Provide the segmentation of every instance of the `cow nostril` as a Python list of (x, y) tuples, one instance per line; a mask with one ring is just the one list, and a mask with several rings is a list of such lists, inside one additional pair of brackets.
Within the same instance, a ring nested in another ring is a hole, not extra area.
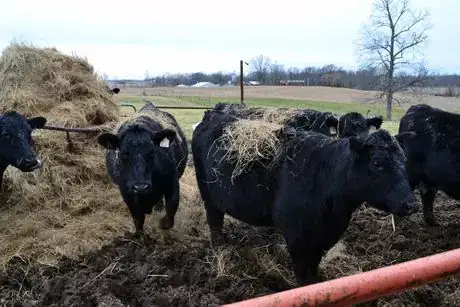
[(37, 160), (34, 158), (26, 158), (25, 160), (24, 158), (24, 163), (28, 165), (33, 165), (37, 163)]
[(148, 190), (150, 188), (150, 184), (145, 183), (142, 183), (138, 184), (134, 184), (133, 187), (133, 191), (138, 192), (142, 192)]

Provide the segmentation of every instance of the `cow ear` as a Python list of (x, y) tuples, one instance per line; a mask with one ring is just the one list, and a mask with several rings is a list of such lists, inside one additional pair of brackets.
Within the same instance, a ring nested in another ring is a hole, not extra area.
[(417, 133), (412, 131), (408, 131), (404, 132), (401, 132), (396, 135), (395, 136), (396, 140), (401, 144), (405, 142), (407, 140), (415, 138), (417, 135)]
[(326, 126), (329, 127), (331, 135), (332, 134), (337, 134), (338, 124), (339, 123), (338, 119), (334, 116), (330, 116), (326, 121)]
[(120, 91), (120, 89), (119, 88), (116, 88), (112, 89), (112, 91), (114, 94), (118, 94)]
[(368, 128), (371, 129), (376, 130), (380, 129), (381, 126), (383, 122), (383, 117), (381, 116), (377, 116), (379, 117), (375, 117), (366, 119), (366, 123)]
[(27, 119), (27, 121), (29, 125), (32, 129), (39, 129), (43, 128), (47, 121), (46, 118), (42, 117), (35, 117)]
[(292, 127), (287, 127), (285, 126), (274, 131), (275, 136), (279, 139), (289, 140), (290, 139), (294, 136), (296, 135), (296, 129)]
[(193, 132), (196, 128), (201, 122), (201, 121), (198, 122), (192, 125), (192, 130)]
[(361, 153), (364, 147), (364, 144), (361, 139), (357, 138), (359, 137), (351, 136), (353, 137), (349, 137), (349, 144), (350, 148), (353, 152), (360, 153)]
[(171, 144), (174, 140), (176, 136), (176, 132), (174, 130), (170, 129), (164, 129), (164, 130), (157, 132), (153, 137), (153, 142), (161, 147), (165, 148), (169, 148)]
[(119, 146), (119, 140), (118, 136), (111, 133), (102, 133), (97, 139), (98, 143), (102, 146), (107, 149), (111, 149), (113, 150), (118, 148)]

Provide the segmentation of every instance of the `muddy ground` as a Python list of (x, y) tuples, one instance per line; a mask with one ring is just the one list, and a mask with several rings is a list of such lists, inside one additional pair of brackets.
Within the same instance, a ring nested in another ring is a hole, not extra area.
[[(146, 238), (135, 238), (131, 233), (116, 239), (114, 243), (87, 255), (79, 261), (63, 259), (57, 267), (42, 267), (36, 264), (29, 264), (25, 259), (14, 258), (0, 275), (0, 305), (33, 306), (215, 306), (288, 289), (295, 286), (290, 261), (281, 236), (271, 229), (253, 227), (227, 219), (225, 230), (231, 239), (227, 245), (216, 249), (209, 246), (206, 237), (198, 237), (199, 231), (191, 227), (186, 235), (156, 233)], [(460, 247), (460, 211), (457, 202), (448, 199), (442, 194), (438, 194), (436, 214), (443, 226), (435, 228), (426, 226), (420, 213), (398, 222), (394, 233), (388, 215), (375, 210), (363, 208), (356, 212), (343, 239), (323, 260), (321, 274), (325, 280), (377, 268)], [(365, 304), (371, 306), (460, 306), (460, 278), (454, 277), (427, 286)]]

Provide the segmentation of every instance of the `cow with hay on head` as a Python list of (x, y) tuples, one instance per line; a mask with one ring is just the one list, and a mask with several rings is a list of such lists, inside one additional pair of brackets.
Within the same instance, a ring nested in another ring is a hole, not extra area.
[(42, 163), (35, 153), (32, 149), (32, 138), (31, 136), (32, 130), (42, 128), (46, 122), (46, 118), (42, 117), (37, 117), (27, 118), (15, 111), (10, 111), (0, 116), (0, 190), (2, 186), (3, 176), (6, 169), (10, 165), (18, 169), (23, 172), (31, 172), (42, 167)]
[(158, 206), (164, 196), (166, 214), (160, 221), (159, 227), (164, 230), (174, 227), (174, 220), (179, 204), (179, 181), (185, 170), (188, 154), (188, 149), (185, 135), (172, 115), (157, 108), (151, 103), (147, 103), (139, 111), (123, 122), (115, 129), (115, 133), (103, 133), (98, 138), (99, 144), (108, 149), (106, 156), (106, 163), (109, 174), (114, 183), (118, 186), (123, 199), (130, 210), (137, 234), (142, 232), (145, 218), (145, 214), (150, 214), (154, 206)]

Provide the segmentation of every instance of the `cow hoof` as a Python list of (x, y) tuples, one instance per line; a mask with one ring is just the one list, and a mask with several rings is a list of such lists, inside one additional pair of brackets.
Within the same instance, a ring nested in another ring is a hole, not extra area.
[(159, 223), (159, 228), (162, 230), (167, 230), (171, 229), (174, 225), (174, 220), (169, 218), (166, 216), (162, 218)]
[(225, 244), (226, 240), (225, 236), (224, 234), (220, 232), (221, 233), (211, 233), (211, 243), (213, 246), (217, 246)]
[(136, 239), (140, 239), (144, 237), (144, 233), (143, 230), (136, 230), (134, 234), (134, 236)]
[(426, 216), (425, 221), (429, 226), (435, 227), (439, 226), (439, 224), (434, 217), (427, 217)]

